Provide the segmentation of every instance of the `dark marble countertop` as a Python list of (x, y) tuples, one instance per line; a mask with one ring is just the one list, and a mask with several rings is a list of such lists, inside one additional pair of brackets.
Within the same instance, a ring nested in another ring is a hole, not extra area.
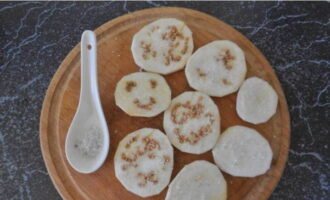
[(330, 199), (330, 119), (330, 3), (324, 2), (189, 2), (149, 2), (0, 2), (0, 190), (0, 199), (61, 199), (52, 183), (45, 167), (41, 154), (39, 142), (39, 116), (44, 96), (51, 79), (59, 65), (72, 48), (80, 41), (81, 33), (86, 29), (94, 29), (111, 19), (127, 13), (145, 8), (164, 6), (178, 6), (192, 8), (211, 14), (236, 28), (251, 40), (264, 54), (274, 68), (283, 86), (289, 105), (292, 129), (289, 159), (282, 178), (270, 199), (275, 200), (301, 200), (306, 199), (325, 200)]

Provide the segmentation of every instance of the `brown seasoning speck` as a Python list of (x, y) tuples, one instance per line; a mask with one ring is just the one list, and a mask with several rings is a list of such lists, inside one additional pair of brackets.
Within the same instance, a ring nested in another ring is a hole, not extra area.
[(137, 156), (138, 155), (134, 154), (133, 158), (129, 157), (124, 153), (122, 153), (121, 156), (122, 159), (127, 162), (132, 163), (130, 162), (135, 162), (137, 158)]
[(127, 168), (127, 165), (122, 165), (122, 169), (123, 171), (127, 170), (128, 166)]
[(155, 171), (150, 171), (149, 173), (145, 174), (146, 173), (141, 173), (141, 172), (137, 174), (137, 177), (142, 179), (142, 182), (138, 183), (139, 188), (140, 187), (144, 187), (147, 183), (148, 182), (152, 182), (150, 183), (157, 184), (158, 182), (158, 180), (154, 172)]
[[(178, 103), (174, 105), (171, 111), (171, 120), (176, 124), (181, 124), (179, 125), (186, 123), (187, 120), (193, 118), (200, 118), (201, 116), (208, 117), (210, 122), (206, 125), (200, 127), (197, 132), (191, 131), (189, 135), (188, 136), (180, 134), (180, 129), (176, 128), (173, 130), (175, 135), (177, 135), (180, 144), (187, 142), (193, 145), (198, 143), (201, 139), (211, 133), (212, 133), (212, 129), (211, 126), (214, 122), (215, 121), (214, 116), (212, 113), (208, 113), (204, 114), (204, 107), (201, 103), (204, 97), (200, 96), (198, 97), (198, 101), (197, 103), (192, 105), (189, 100), (184, 103)], [(177, 111), (181, 106), (189, 111), (185, 111), (181, 114), (181, 118), (178, 118), (178, 114)]]
[(125, 88), (127, 92), (131, 92), (131, 91), (134, 86), (135, 88), (137, 84), (135, 83), (137, 82), (132, 81), (127, 81), (126, 83), (126, 87)]
[(156, 51), (152, 51), (152, 57), (156, 57), (157, 56), (157, 52)]
[(228, 85), (232, 85), (232, 83), (226, 79), (224, 79), (226, 78), (222, 79), (223, 84)]
[(182, 33), (179, 32), (176, 26), (168, 26), (167, 29), (170, 30), (162, 34), (162, 39), (165, 40), (169, 40), (174, 41), (177, 37), (179, 38), (183, 38), (183, 37)]
[(157, 26), (153, 26), (151, 29), (151, 32), (155, 32), (154, 31), (159, 29), (159, 28), (158, 24)]
[(182, 143), (187, 142), (193, 145), (198, 143), (202, 138), (206, 136), (212, 132), (211, 126), (212, 125), (208, 124), (204, 126), (203, 126), (196, 132), (190, 132), (190, 137), (186, 136), (180, 135), (178, 137), (179, 142)]
[(168, 56), (163, 57), (165, 58), (164, 63), (166, 66), (170, 65), (170, 57)]
[(156, 56), (156, 52), (151, 50), (151, 44), (148, 44), (146, 43), (142, 40), (140, 43), (140, 47), (143, 48), (143, 52), (142, 56), (144, 60), (146, 60), (150, 57), (147, 55), (151, 55), (150, 54), (154, 57)]
[(135, 136), (131, 138), (125, 146), (125, 148), (128, 148), (126, 149), (130, 148), (130, 145), (135, 142), (137, 141), (138, 137), (139, 136)]
[(156, 100), (152, 97), (149, 98), (149, 103), (145, 104), (141, 104), (140, 100), (136, 98), (137, 99), (134, 99), (133, 103), (138, 107), (142, 109), (149, 110), (151, 110), (152, 105), (156, 104)]
[(154, 89), (157, 87), (157, 81), (152, 79), (148, 81), (150, 81), (151, 88)]
[(235, 58), (230, 52), (228, 49), (226, 50), (225, 51), (223, 55), (223, 51), (219, 56), (220, 57), (215, 60), (219, 61), (222, 60), (226, 69), (229, 70), (230, 70), (234, 67), (231, 64), (231, 63)]
[(143, 138), (142, 141), (146, 144), (144, 148), (145, 151), (151, 151), (157, 148), (159, 151), (160, 149), (160, 144), (155, 140), (151, 138), (147, 137)]
[(177, 48), (178, 47), (180, 43), (179, 42), (175, 42), (174, 44), (174, 42), (170, 42), (170, 47), (175, 48)]
[(186, 54), (188, 49), (188, 45), (189, 37), (186, 37), (185, 40), (183, 49), (181, 51), (182, 54)]
[[(204, 106), (199, 102), (203, 99), (199, 99), (197, 103), (193, 105), (191, 105), (190, 101), (188, 101), (184, 103), (178, 103), (174, 105), (172, 110), (171, 111), (171, 120), (176, 124), (182, 124), (186, 122), (189, 118), (199, 118), (204, 111)], [(182, 107), (189, 111), (183, 112), (181, 119), (178, 119), (177, 112), (180, 107)]]
[(196, 68), (196, 70), (199, 76), (203, 78), (206, 76), (206, 72), (205, 74), (203, 71), (202, 72), (200, 68)]
[(163, 156), (164, 162), (165, 165), (167, 163), (170, 162), (170, 157), (165, 155)]
[(180, 129), (179, 128), (175, 128), (174, 131), (175, 134), (178, 135), (180, 134)]
[(155, 154), (151, 153), (152, 154), (148, 154), (148, 158), (151, 159), (155, 159), (156, 155), (155, 157)]
[[(174, 52), (175, 49), (179, 47), (180, 43), (179, 41), (176, 41), (177, 38), (182, 39), (184, 38), (182, 33), (180, 33), (176, 26), (169, 26), (167, 27), (168, 31), (162, 34), (162, 39), (164, 40), (168, 40), (169, 42), (169, 47), (170, 47), (167, 53), (167, 54), (164, 55), (164, 64), (165, 66), (169, 66), (172, 60), (174, 62), (179, 62), (182, 58), (182, 56), (180, 55), (176, 55)], [(183, 48), (181, 51), (182, 54), (185, 54), (187, 50), (186, 51), (186, 47), (183, 47)], [(185, 37), (185, 43), (183, 44), (187, 44), (187, 41)]]

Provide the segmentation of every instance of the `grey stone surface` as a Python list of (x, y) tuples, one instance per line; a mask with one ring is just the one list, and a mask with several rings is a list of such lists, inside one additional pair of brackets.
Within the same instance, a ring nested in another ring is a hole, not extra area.
[(193, 8), (210, 14), (230, 24), (247, 36), (264, 54), (274, 68), (282, 84), (288, 101), (291, 117), (292, 133), (289, 159), (281, 181), (272, 195), (270, 199), (275, 200), (301, 200), (306, 199), (325, 200), (330, 199), (330, 125), (329, 121), (330, 103), (330, 4), (325, 2), (188, 2), (149, 2), (0, 2), (0, 199), (61, 199), (52, 184), (43, 162), (39, 144), (39, 116), (46, 89), (53, 75), (61, 62), (74, 45), (79, 42), (82, 31), (86, 29), (94, 29), (106, 22), (123, 14), (145, 8), (164, 6), (179, 6)]

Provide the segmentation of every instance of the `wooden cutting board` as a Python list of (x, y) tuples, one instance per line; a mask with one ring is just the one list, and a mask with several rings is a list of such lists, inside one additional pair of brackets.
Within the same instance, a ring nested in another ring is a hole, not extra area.
[[(123, 76), (140, 70), (133, 60), (130, 48), (133, 35), (145, 25), (157, 19), (165, 17), (173, 17), (184, 21), (193, 32), (195, 50), (211, 41), (224, 39), (231, 40), (238, 44), (244, 51), (248, 68), (247, 77), (258, 76), (268, 81), (275, 89), (279, 97), (279, 102), (276, 114), (267, 122), (260, 125), (254, 125), (242, 121), (235, 112), (236, 93), (222, 98), (213, 98), (221, 113), (221, 130), (234, 125), (243, 125), (254, 128), (260, 132), (270, 143), (273, 151), (273, 158), (270, 170), (266, 174), (253, 178), (239, 178), (223, 173), (228, 184), (228, 199), (233, 200), (249, 199), (254, 200), (267, 199), (275, 188), (280, 178), (287, 159), (290, 134), (290, 123), (288, 109), (285, 97), (279, 81), (270, 65), (260, 51), (245, 37), (233, 28), (221, 21), (206, 14), (193, 10), (181, 8), (154, 8), (136, 12), (119, 17), (103, 25), (95, 30), (97, 36), (98, 54), (97, 58), (98, 64), (99, 89), (103, 108), (110, 132), (110, 151), (104, 165), (96, 172), (88, 175), (78, 173), (71, 168), (65, 156), (64, 147), (67, 132), (77, 107), (80, 89), (80, 43), (71, 51), (59, 67), (50, 84), (42, 108), (40, 124), (40, 140), (43, 157), (52, 180), (58, 191), (64, 199), (120, 199), (125, 200), (142, 199), (126, 190), (114, 176), (114, 154), (120, 140), (129, 133), (144, 127), (158, 128), (163, 131), (162, 123), (163, 115), (161, 114), (152, 118), (130, 117), (117, 107), (114, 100), (114, 91), (116, 84)], [(172, 180), (183, 166), (195, 160), (203, 159), (213, 162), (211, 152), (198, 155), (183, 153), (175, 149), (174, 155), (175, 159), (174, 170), (172, 176)], [(192, 90), (188, 85), (183, 70), (165, 77), (172, 90), (172, 98), (185, 91)], [(168, 188), (158, 195), (146, 199), (164, 199)]]

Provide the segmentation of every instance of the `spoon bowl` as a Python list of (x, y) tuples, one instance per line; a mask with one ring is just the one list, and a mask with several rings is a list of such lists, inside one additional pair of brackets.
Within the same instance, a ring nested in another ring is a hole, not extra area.
[(83, 31), (81, 42), (81, 81), (80, 98), (77, 110), (72, 122), (69, 128), (65, 144), (65, 151), (67, 159), (72, 167), (77, 171), (81, 173), (91, 173), (99, 169), (106, 159), (109, 149), (109, 134), (107, 125), (102, 108), (98, 91), (97, 74), (96, 51), (97, 46), (95, 34), (91, 31)]

